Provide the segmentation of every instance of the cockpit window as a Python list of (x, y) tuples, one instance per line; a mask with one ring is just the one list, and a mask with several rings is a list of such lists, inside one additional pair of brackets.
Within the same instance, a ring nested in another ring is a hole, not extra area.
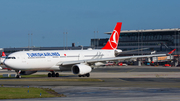
[(17, 59), (14, 57), (7, 57), (7, 59)]

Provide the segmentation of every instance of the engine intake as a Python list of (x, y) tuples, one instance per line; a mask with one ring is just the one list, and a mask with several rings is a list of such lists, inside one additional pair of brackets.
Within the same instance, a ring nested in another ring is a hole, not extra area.
[(83, 75), (91, 72), (92, 68), (90, 66), (82, 64), (77, 64), (72, 66), (72, 70), (73, 74)]

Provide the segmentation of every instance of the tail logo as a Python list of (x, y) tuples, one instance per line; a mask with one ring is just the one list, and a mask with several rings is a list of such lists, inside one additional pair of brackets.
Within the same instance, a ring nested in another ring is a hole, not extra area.
[(117, 23), (108, 41), (104, 47), (101, 49), (112, 50), (113, 48), (113, 50), (117, 49), (119, 40), (120, 33), (122, 22), (117, 22)]
[(113, 37), (110, 38), (109, 42), (112, 49), (116, 49), (117, 47), (118, 41), (118, 37), (119, 35), (117, 31), (115, 29), (113, 32)]
[(117, 41), (116, 37), (118, 36), (118, 32), (115, 30), (113, 31), (115, 31), (113, 35), (113, 41), (110, 42), (112, 42), (116, 44), (117, 44)]

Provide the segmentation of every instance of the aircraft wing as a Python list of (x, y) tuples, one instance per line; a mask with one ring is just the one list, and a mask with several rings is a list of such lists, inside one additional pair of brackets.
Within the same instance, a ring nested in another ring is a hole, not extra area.
[(120, 57), (106, 58), (92, 59), (82, 60), (72, 61), (60, 62), (56, 64), (60, 66), (66, 65), (70, 65), (82, 63), (92, 63), (99, 62), (108, 61), (121, 60), (130, 59), (137, 58), (150, 57), (165, 56), (168, 54), (154, 54), (152, 55), (146, 55), (132, 56), (126, 56)]
[(148, 48), (143, 48), (139, 49), (131, 50), (119, 52), (117, 50), (116, 55), (116, 56), (121, 54), (124, 53), (135, 52), (133, 51), (143, 50), (150, 49)]
[(120, 60), (131, 59), (139, 58), (148, 57), (154, 57), (163, 56), (167, 56), (173, 53), (176, 49), (173, 50), (167, 54), (158, 54), (144, 55), (132, 56), (128, 56), (118, 57), (106, 58), (92, 59), (82, 60), (72, 61), (60, 62), (55, 65), (59, 65), (58, 66), (70, 65), (82, 63), (93, 63), (97, 62), (110, 61)]

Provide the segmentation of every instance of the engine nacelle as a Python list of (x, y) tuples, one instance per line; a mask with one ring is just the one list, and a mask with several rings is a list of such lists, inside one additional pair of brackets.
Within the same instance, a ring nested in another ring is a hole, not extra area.
[(77, 64), (72, 66), (72, 71), (74, 74), (83, 75), (91, 72), (92, 68), (90, 66), (82, 64)]
[(38, 72), (36, 71), (22, 71), (21, 70), (20, 75), (28, 75)]

